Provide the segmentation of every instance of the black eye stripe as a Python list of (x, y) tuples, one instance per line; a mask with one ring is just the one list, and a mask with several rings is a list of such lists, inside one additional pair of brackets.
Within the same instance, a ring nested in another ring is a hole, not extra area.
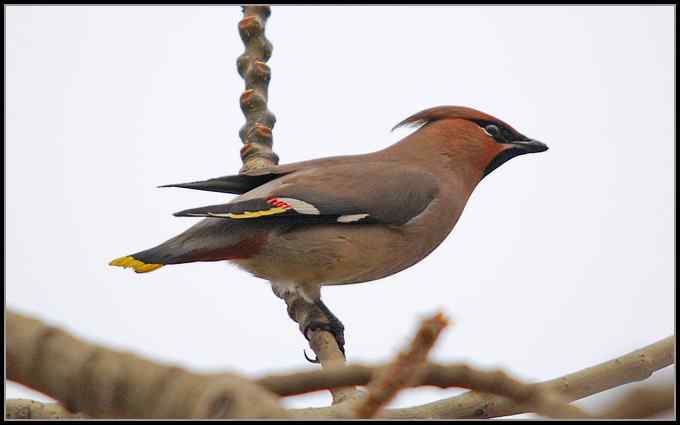
[(515, 140), (520, 140), (523, 138), (521, 136), (514, 133), (514, 132), (503, 125), (501, 123), (483, 120), (474, 120), (481, 128), (493, 137), (500, 143), (509, 143)]

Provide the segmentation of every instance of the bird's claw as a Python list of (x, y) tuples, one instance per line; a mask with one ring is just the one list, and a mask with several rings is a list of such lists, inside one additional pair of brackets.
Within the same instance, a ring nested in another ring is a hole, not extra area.
[[(344, 357), (346, 357), (345, 352), (344, 327), (340, 321), (336, 320), (329, 323), (316, 321), (311, 322), (304, 327), (303, 333), (306, 339), (310, 340), (308, 333), (310, 331), (318, 330), (316, 329), (327, 331), (333, 335), (340, 350)], [(310, 359), (307, 355), (305, 350), (304, 354), (306, 359), (310, 362), (316, 364), (320, 363), (318, 356), (314, 359)]]
[(319, 364), (320, 362), (318, 356), (315, 356), (314, 360), (307, 356), (306, 350), (303, 349), (303, 353), (306, 360), (311, 363), (315, 364)]

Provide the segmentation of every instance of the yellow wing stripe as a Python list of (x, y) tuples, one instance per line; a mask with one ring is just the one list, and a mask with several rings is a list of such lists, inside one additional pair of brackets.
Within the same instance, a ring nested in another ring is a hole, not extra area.
[(278, 214), (285, 212), (290, 208), (275, 207), (267, 210), (255, 211), (245, 211), (242, 213), (230, 213), (226, 214), (228, 218), (237, 219), (243, 219), (254, 218)]
[(132, 267), (136, 273), (144, 273), (153, 271), (163, 266), (162, 264), (147, 264), (130, 256), (126, 256), (124, 257), (118, 258), (110, 262), (109, 265), (113, 266), (117, 266), (127, 268)]

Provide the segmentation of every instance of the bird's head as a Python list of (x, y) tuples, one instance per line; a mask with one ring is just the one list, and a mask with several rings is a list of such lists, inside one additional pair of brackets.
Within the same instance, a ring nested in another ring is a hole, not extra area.
[[(525, 136), (506, 123), (490, 115), (471, 108), (458, 106), (440, 106), (425, 110), (411, 116), (398, 124), (394, 128), (406, 125), (419, 126), (419, 130), (412, 135), (417, 139), (425, 139), (435, 147), (453, 163), (454, 167), (464, 163), (473, 165), (481, 174), (480, 178), (484, 177), (504, 163), (517, 156), (529, 153), (544, 152), (549, 148), (543, 143)], [(413, 140), (414, 145), (424, 142), (419, 140)]]

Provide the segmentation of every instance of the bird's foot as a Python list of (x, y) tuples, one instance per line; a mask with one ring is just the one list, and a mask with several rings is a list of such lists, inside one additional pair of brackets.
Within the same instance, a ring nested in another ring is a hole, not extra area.
[[(336, 318), (320, 300), (317, 304), (321, 313), (324, 314), (318, 315), (310, 316), (308, 320), (303, 323), (301, 327), (303, 334), (307, 340), (310, 340), (309, 331), (320, 330), (329, 332), (333, 335), (340, 350), (345, 357), (345, 349), (344, 326), (337, 317)], [(318, 357), (314, 359), (310, 359), (305, 352), (305, 358), (312, 363), (319, 363)]]
[[(344, 326), (340, 321), (328, 308), (320, 299), (317, 293), (315, 298), (312, 294), (301, 294), (300, 287), (296, 287), (295, 290), (289, 290), (290, 288), (284, 285), (276, 284), (272, 282), (272, 289), (276, 296), (283, 299), (286, 302), (288, 314), (291, 318), (299, 324), (299, 329), (308, 341), (311, 340), (310, 331), (321, 330), (329, 332), (333, 335), (339, 349), (345, 357), (345, 350)], [(318, 357), (314, 359), (309, 358), (305, 352), (305, 358), (312, 363), (320, 363)]]

